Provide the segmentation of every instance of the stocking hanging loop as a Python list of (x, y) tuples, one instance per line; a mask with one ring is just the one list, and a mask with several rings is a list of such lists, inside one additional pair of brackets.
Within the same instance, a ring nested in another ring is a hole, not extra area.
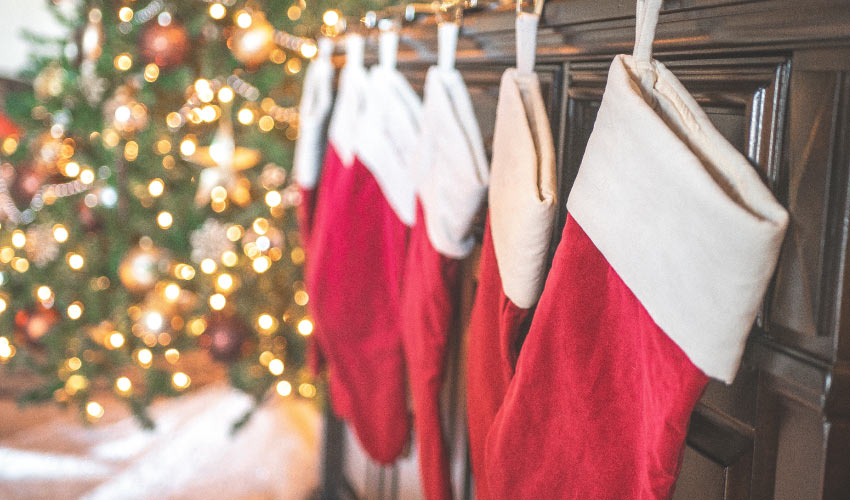
[(521, 9), (523, 4), (522, 0), (516, 0), (517, 17), (516, 22), (516, 51), (517, 69), (520, 74), (529, 74), (533, 72), (536, 56), (537, 31), (540, 15), (542, 11), (544, 0), (534, 0), (534, 8), (533, 12), (525, 12)]
[(652, 46), (655, 36), (656, 27), (663, 0), (638, 0), (637, 4), (636, 21), (636, 37), (633, 55), (635, 62), (640, 66), (647, 65), (651, 62), (652, 54)]
[[(545, 0), (533, 0), (532, 5), (533, 3), (533, 8), (532, 12), (539, 17), (542, 13)], [(518, 16), (523, 13), (523, 6), (525, 2), (522, 0), (516, 0), (516, 12)]]

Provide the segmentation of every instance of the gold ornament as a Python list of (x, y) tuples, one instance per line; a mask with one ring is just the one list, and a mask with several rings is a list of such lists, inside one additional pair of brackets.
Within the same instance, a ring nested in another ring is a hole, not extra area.
[(154, 287), (157, 282), (158, 277), (168, 271), (168, 258), (166, 252), (149, 245), (139, 245), (128, 252), (120, 264), (118, 271), (120, 280), (127, 289), (135, 293), (145, 292)]
[(51, 63), (39, 72), (33, 82), (33, 87), (37, 98), (43, 101), (60, 95), (64, 89), (64, 81), (66, 74), (65, 70), (57, 63)]
[(195, 148), (191, 154), (186, 156), (186, 160), (206, 168), (200, 173), (195, 201), (198, 206), (202, 206), (212, 201), (222, 202), (225, 200), (216, 200), (215, 191), (224, 189), (229, 199), (238, 205), (245, 206), (250, 202), (250, 182), (238, 172), (253, 167), (260, 161), (261, 156), (259, 151), (252, 149), (236, 146), (230, 112), (230, 105), (224, 105), (218, 130), (209, 146)]
[(104, 117), (106, 122), (116, 129), (126, 134), (130, 134), (142, 130), (147, 126), (148, 120), (148, 112), (146, 107), (135, 99), (136, 90), (129, 85), (121, 85), (116, 90), (113, 96), (104, 103)]
[(260, 12), (250, 13), (250, 24), (246, 27), (237, 26), (229, 44), (230, 48), (237, 60), (250, 67), (258, 66), (268, 60), (270, 54), (275, 47), (274, 40), (275, 31), (272, 25), (266, 20), (265, 15)]

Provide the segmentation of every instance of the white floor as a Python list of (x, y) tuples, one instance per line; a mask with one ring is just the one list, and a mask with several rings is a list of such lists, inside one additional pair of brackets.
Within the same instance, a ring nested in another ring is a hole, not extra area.
[(81, 424), (75, 414), (59, 411), (49, 406), (20, 411), (9, 401), (0, 402), (0, 499), (12, 500), (302, 500), (318, 485), (321, 436), (321, 419), (315, 407), (304, 401), (276, 398), (255, 413), (247, 425), (232, 436), (232, 424), (251, 406), (250, 398), (222, 385), (213, 385), (177, 399), (161, 401), (151, 409), (158, 426), (155, 431), (142, 431), (135, 420), (117, 407), (106, 405), (112, 422), (88, 426)]

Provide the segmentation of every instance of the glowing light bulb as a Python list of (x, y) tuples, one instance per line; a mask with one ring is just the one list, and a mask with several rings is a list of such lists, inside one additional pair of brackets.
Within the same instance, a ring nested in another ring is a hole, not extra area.
[(70, 319), (75, 320), (79, 319), (82, 315), (83, 311), (83, 307), (81, 303), (77, 301), (68, 306), (67, 310), (67, 314)]
[(60, 224), (53, 225), (53, 236), (55, 240), (60, 243), (67, 241), (69, 234), (68, 230), (64, 226)]
[(82, 255), (75, 253), (70, 253), (67, 258), (69, 267), (74, 270), (78, 270), (82, 269), (85, 263), (85, 259)]
[(231, 267), (235, 266), (238, 262), (238, 256), (234, 251), (228, 250), (223, 252), (221, 258), (222, 263), (227, 267)]
[(303, 336), (308, 336), (312, 334), (314, 327), (312, 321), (306, 318), (304, 318), (298, 322), (297, 327), (298, 333)]
[(76, 177), (80, 172), (80, 167), (78, 163), (74, 162), (68, 162), (64, 168), (64, 172), (67, 177)]
[(154, 197), (158, 197), (162, 195), (164, 191), (164, 183), (160, 178), (155, 178), (149, 183), (148, 187), (148, 191), (150, 195)]
[(146, 312), (144, 321), (146, 329), (152, 332), (157, 332), (161, 330), (164, 324), (164, 319), (161, 313), (155, 311), (151, 311), (147, 313)]
[(148, 367), (151, 365), (153, 358), (152, 352), (148, 349), (140, 349), (136, 354), (136, 358), (140, 364), (144, 367)]
[(118, 70), (122, 71), (126, 71), (131, 68), (133, 63), (132, 58), (129, 53), (122, 53), (114, 58), (114, 65)]
[(42, 285), (37, 288), (36, 294), (40, 301), (48, 301), (53, 297), (53, 293), (50, 287)]
[(8, 305), (6, 300), (4, 298), (0, 297), (0, 314), (1, 314), (6, 311)]
[(301, 45), (300, 50), (302, 56), (306, 58), (313, 58), (317, 54), (318, 50), (317, 45), (311, 42), (306, 42)]
[(339, 23), (340, 15), (339, 11), (331, 9), (325, 12), (322, 17), (323, 22), (328, 26), (334, 26)]
[(225, 296), (219, 293), (217, 293), (210, 296), (209, 301), (210, 307), (214, 310), (220, 310), (224, 308), (226, 304), (226, 300)]
[(236, 24), (241, 28), (245, 29), (251, 26), (253, 20), (251, 14), (247, 12), (243, 11), (238, 13), (236, 17)]
[(121, 394), (125, 394), (129, 393), (132, 389), (132, 383), (128, 377), (122, 376), (117, 379), (115, 383), (116, 390)]
[(69, 370), (74, 371), (78, 370), (82, 367), (82, 363), (80, 359), (77, 357), (72, 357), (67, 360), (66, 364)]
[(277, 191), (268, 191), (265, 197), (266, 204), (270, 207), (275, 207), (279, 206), (282, 202), (282, 198), (281, 194)]
[(173, 222), (173, 218), (171, 214), (167, 211), (163, 211), (158, 214), (157, 219), (157, 223), (162, 229), (166, 229), (170, 228)]
[(227, 191), (224, 187), (220, 186), (215, 186), (210, 192), (210, 197), (213, 202), (217, 203), (221, 203), (227, 200)]
[(289, 396), (292, 392), (292, 386), (290, 382), (286, 381), (279, 381), (276, 386), (276, 390), (279, 395), (284, 397)]
[(164, 290), (164, 294), (166, 298), (170, 301), (176, 301), (180, 297), (181, 291), (180, 286), (174, 283), (171, 283), (166, 286)]
[(190, 156), (194, 154), (196, 150), (196, 146), (195, 142), (191, 139), (188, 138), (183, 140), (180, 144), (180, 150), (182, 155), (186, 156)]
[(158, 66), (154, 63), (150, 63), (145, 66), (144, 77), (147, 82), (152, 82), (156, 81), (159, 75), (160, 71)]
[(231, 289), (233, 285), (233, 279), (231, 275), (227, 273), (223, 273), (219, 275), (216, 281), (217, 287), (223, 291), (227, 291)]
[(129, 121), (132, 116), (132, 113), (129, 107), (125, 105), (117, 107), (114, 113), (114, 116), (117, 122), (125, 123)]
[(211, 259), (207, 258), (202, 260), (200, 264), (201, 270), (203, 272), (206, 274), (212, 274), (217, 269), (216, 262)]
[(316, 389), (314, 385), (307, 383), (303, 383), (299, 385), (299, 394), (306, 398), (313, 398), (316, 394)]
[(178, 350), (174, 348), (169, 348), (164, 354), (165, 359), (170, 363), (174, 364), (178, 362), (180, 357), (180, 354)]
[(243, 233), (243, 228), (238, 225), (234, 225), (227, 228), (226, 235), (227, 239), (233, 242), (238, 241), (242, 237)]
[(180, 127), (183, 123), (183, 117), (179, 113), (175, 112), (170, 112), (166, 118), (166, 124), (171, 128), (175, 128)]
[(269, 221), (266, 219), (261, 217), (254, 220), (252, 226), (253, 230), (259, 235), (264, 235), (268, 230), (270, 226)]
[(267, 271), (271, 266), (271, 261), (269, 257), (265, 256), (262, 256), (255, 259), (252, 264), (253, 269), (257, 273), (263, 273)]
[(87, 168), (82, 170), (79, 176), (80, 181), (85, 184), (92, 184), (95, 179), (95, 174), (93, 170)]
[(263, 314), (258, 317), (258, 326), (263, 330), (270, 330), (274, 325), (274, 319), (271, 315), (267, 314)]
[(10, 358), (14, 357), (16, 351), (14, 346), (10, 345), (8, 341), (5, 337), (0, 337), (0, 361), (4, 362), (9, 360)]
[(11, 240), (12, 244), (15, 248), (23, 248), (26, 244), (27, 239), (23, 231), (19, 230), (15, 230), (12, 234)]
[(177, 390), (181, 390), (185, 389), (190, 386), (191, 380), (189, 376), (183, 372), (175, 372), (172, 377), (172, 384)]
[(176, 269), (176, 276), (184, 280), (189, 280), (193, 279), (195, 275), (195, 271), (193, 267), (189, 265), (183, 264), (179, 264)]
[(118, 15), (119, 19), (124, 22), (128, 22), (132, 20), (134, 15), (133, 10), (129, 7), (123, 7), (119, 10)]
[(232, 101), (234, 97), (234, 91), (229, 87), (226, 86), (221, 88), (218, 92), (218, 98), (221, 103), (227, 103)]
[(284, 371), (284, 363), (280, 359), (274, 358), (269, 363), (268, 368), (271, 374), (277, 376), (281, 375)]
[(247, 108), (241, 108), (237, 115), (237, 118), (240, 123), (244, 125), (249, 125), (253, 122), (254, 118), (254, 112)]
[(209, 15), (214, 19), (219, 20), (225, 17), (226, 13), (226, 7), (220, 3), (213, 3), (209, 9)]
[(89, 401), (86, 406), (86, 413), (90, 418), (95, 420), (100, 419), (104, 415), (105, 411), (103, 406), (99, 403), (95, 401)]
[(125, 337), (119, 332), (113, 332), (108, 336), (107, 343), (107, 347), (114, 349), (117, 349), (123, 346), (125, 342)]

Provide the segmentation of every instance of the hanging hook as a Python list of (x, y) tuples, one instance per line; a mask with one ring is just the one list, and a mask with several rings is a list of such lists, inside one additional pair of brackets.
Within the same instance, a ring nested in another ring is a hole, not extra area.
[[(545, 0), (533, 0), (533, 11), (531, 11), (539, 17), (542, 13)], [(519, 16), (523, 11), (523, 7), (524, 1), (522, 0), (516, 0), (516, 12)]]
[(460, 26), (462, 22), (463, 12), (465, 5), (465, 0), (450, 0), (445, 2), (435, 1), (432, 3), (432, 7), (437, 19), (438, 23), (441, 24), (445, 22), (449, 22)]

